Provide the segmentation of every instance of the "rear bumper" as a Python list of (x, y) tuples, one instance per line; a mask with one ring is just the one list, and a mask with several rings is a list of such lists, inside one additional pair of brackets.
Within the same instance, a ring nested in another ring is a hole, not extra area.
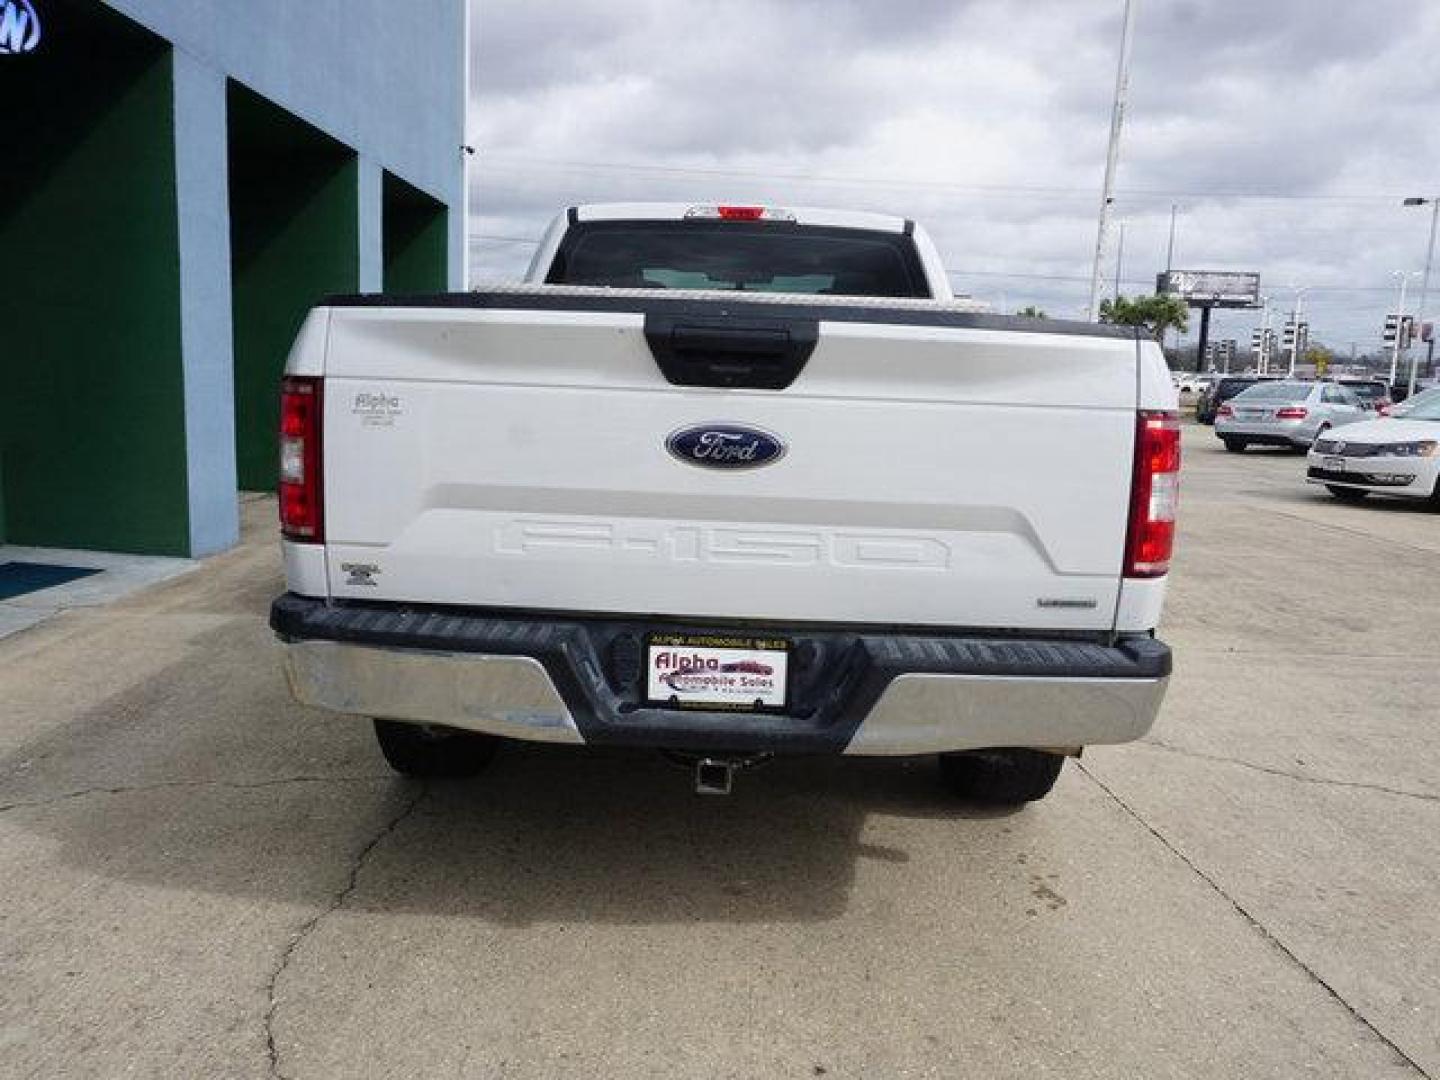
[(794, 642), (791, 705), (786, 714), (665, 709), (642, 701), (644, 635), (651, 630), (713, 632), (715, 627), (691, 627), (620, 618), (571, 618), (523, 612), (328, 603), (287, 593), (272, 606), (271, 625), (285, 646), (285, 668), (297, 701), (333, 710), (462, 728), (525, 740), (681, 749), (909, 755), (1003, 746), (1066, 748), (1134, 740), (1150, 729), (1163, 699), (1172, 662), (1169, 647), (1147, 636), (1122, 637), (1114, 646), (1083, 641), (933, 632), (906, 633), (765, 627), (765, 634), (782, 634)]
[(1314, 432), (1302, 421), (1249, 422), (1216, 419), (1215, 430), (1218, 437), (1239, 437), (1258, 445), (1305, 446), (1313, 442)]

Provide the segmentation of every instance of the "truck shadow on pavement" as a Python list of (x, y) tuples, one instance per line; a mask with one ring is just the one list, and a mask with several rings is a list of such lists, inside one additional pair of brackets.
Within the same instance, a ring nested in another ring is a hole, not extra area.
[[(98, 689), (91, 701), (0, 760), (0, 801), (7, 824), (38, 833), (52, 846), (49, 857), (81, 873), (188, 892), (234, 895), (282, 904), (343, 902), (348, 910), (440, 914), (517, 925), (546, 922), (816, 921), (844, 913), (858, 865), (903, 874), (911, 852), (891, 844), (887, 818), (943, 820), (955, 829), (943, 841), (946, 860), (970, 838), (991, 851), (976, 863), (987, 866), (999, 833), (1026, 833), (1025, 818), (959, 804), (941, 788), (931, 760), (788, 759), (740, 774), (731, 797), (694, 796), (689, 774), (653, 754), (511, 744), (475, 781), (422, 784), (390, 775), (372, 742), (368, 722), (301, 709), (288, 700), (268, 630), (251, 617), (236, 617), (194, 634), (174, 662), (108, 695)], [(46, 666), (89, 671), (84, 655), (59, 655)], [(56, 649), (87, 647), (66, 638)]]
[(360, 904), (402, 910), (419, 898), (423, 907), (507, 923), (590, 921), (629, 923), (820, 920), (843, 915), (858, 865), (870, 862), (884, 872), (908, 864), (910, 852), (864, 834), (871, 814), (952, 819), (959, 814), (992, 815), (956, 806), (938, 790), (932, 770), (915, 763), (785, 759), (739, 777), (731, 797), (695, 797), (687, 773), (651, 755), (514, 746), (477, 783), (430, 785), (411, 816), (396, 830), (396, 842), (378, 854), (372, 866), (401, 889), (367, 892)]

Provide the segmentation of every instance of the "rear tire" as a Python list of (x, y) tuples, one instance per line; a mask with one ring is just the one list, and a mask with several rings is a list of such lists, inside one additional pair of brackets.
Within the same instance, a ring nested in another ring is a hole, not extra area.
[(1369, 491), (1335, 485), (1326, 485), (1327, 489), (1331, 495), (1340, 501), (1353, 504), (1362, 502), (1367, 498)]
[(1248, 440), (1242, 438), (1231, 436), (1224, 436), (1222, 438), (1226, 451), (1234, 453), (1242, 453), (1247, 449), (1249, 444)]
[(942, 783), (954, 794), (967, 800), (996, 805), (1017, 805), (1041, 799), (1050, 792), (1063, 766), (1064, 756), (1031, 749), (1017, 748), (1000, 748), (940, 755), (939, 763)]
[(391, 767), (400, 774), (421, 778), (453, 778), (473, 776), (480, 772), (495, 754), (500, 742), (498, 737), (446, 727), (404, 723), (376, 718), (374, 724), (376, 737), (383, 755)]

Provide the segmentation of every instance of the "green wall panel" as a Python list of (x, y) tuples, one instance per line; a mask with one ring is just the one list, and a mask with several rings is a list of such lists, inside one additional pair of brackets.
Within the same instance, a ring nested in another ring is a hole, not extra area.
[(387, 172), (384, 176), (383, 193), (383, 229), (384, 291), (388, 293), (411, 294), (447, 291), (448, 282), (448, 213), (443, 204)]
[(49, 9), (45, 47), (30, 55), (3, 58), (0, 95), (23, 106), (6, 111), (5, 162), (0, 178), (0, 323), (5, 328), (0, 360), (0, 500), (0, 536), (12, 543), (184, 555), (188, 539), (171, 69), (168, 47), (100, 4), (59, 3)]
[(279, 381), (289, 349), (308, 309), (329, 293), (358, 290), (358, 173), (355, 155), (313, 128), (235, 83), (228, 94), (230, 138), (230, 182), (236, 443), (239, 487), (244, 490), (266, 491), (275, 489)]

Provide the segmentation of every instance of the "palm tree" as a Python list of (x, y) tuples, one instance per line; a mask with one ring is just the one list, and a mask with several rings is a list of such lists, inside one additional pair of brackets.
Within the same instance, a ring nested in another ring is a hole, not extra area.
[(1189, 308), (1181, 299), (1171, 296), (1146, 295), (1133, 298), (1122, 296), (1102, 301), (1100, 309), (1100, 321), (1120, 325), (1142, 326), (1159, 342), (1168, 330), (1174, 328), (1183, 333), (1187, 329)]

